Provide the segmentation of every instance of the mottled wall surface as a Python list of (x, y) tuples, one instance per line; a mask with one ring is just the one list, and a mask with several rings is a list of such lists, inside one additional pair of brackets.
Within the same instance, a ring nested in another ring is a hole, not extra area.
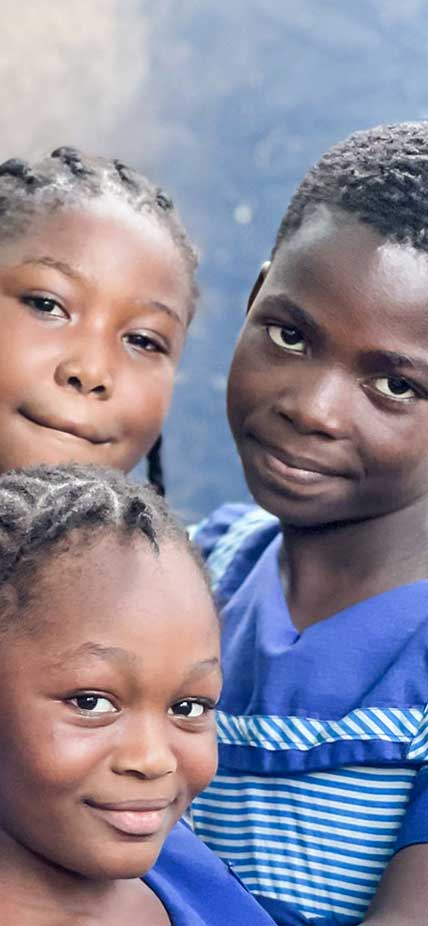
[(166, 458), (170, 496), (187, 517), (204, 513), (224, 498), (243, 498), (245, 491), (225, 421), (224, 397), (226, 373), (252, 279), (270, 249), (274, 233), (294, 187), (309, 165), (331, 144), (354, 130), (385, 121), (428, 118), (428, 4), (423, 0), (363, 0), (353, 4), (338, 0), (101, 0), (15, 0), (2, 0), (0, 11), (2, 50), (0, 65), (0, 157), (23, 155), (69, 143), (132, 161), (173, 192), (184, 219), (202, 252), (200, 279), (203, 296), (181, 371), (167, 432)]

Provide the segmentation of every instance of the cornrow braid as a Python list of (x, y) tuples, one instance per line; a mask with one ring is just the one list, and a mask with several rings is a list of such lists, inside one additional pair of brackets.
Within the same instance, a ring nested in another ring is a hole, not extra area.
[(319, 204), (337, 206), (373, 227), (384, 237), (397, 242), (408, 243), (421, 250), (428, 251), (428, 121), (383, 125), (353, 134), (344, 141), (332, 147), (306, 175), (292, 199), (280, 226), (273, 251), (273, 257), (282, 241), (299, 228), (305, 216)]
[(22, 181), (30, 187), (34, 189), (38, 185), (36, 176), (33, 173), (29, 165), (25, 162), (19, 159), (10, 159), (0, 165), (0, 176), (6, 176), (8, 175)]
[(79, 151), (75, 148), (63, 146), (56, 149), (51, 153), (51, 158), (57, 158), (65, 164), (76, 177), (92, 177), (92, 171), (90, 167), (85, 167), (82, 161)]
[(11, 620), (8, 599), (4, 594), (5, 586), (14, 588), (18, 603), (13, 610), (18, 611), (27, 604), (34, 584), (34, 575), (49, 551), (66, 540), (72, 531), (82, 532), (82, 541), (86, 543), (96, 531), (110, 531), (124, 538), (133, 535), (145, 537), (153, 551), (158, 552), (163, 541), (169, 540), (184, 544), (199, 565), (199, 558), (190, 545), (185, 531), (180, 528), (157, 493), (149, 487), (142, 487), (130, 481), (119, 472), (94, 466), (70, 465), (44, 466), (10, 472), (0, 476), (0, 629)]
[(198, 295), (195, 273), (198, 261), (197, 254), (187, 236), (171, 198), (158, 187), (152, 185), (145, 176), (117, 159), (90, 156), (71, 146), (62, 146), (57, 148), (48, 156), (32, 164), (14, 157), (0, 164), (0, 230), (3, 235), (12, 234), (28, 222), (30, 216), (38, 212), (49, 211), (94, 197), (112, 194), (125, 201), (135, 212), (152, 214), (166, 227), (182, 255), (189, 279), (189, 286), (192, 312)]

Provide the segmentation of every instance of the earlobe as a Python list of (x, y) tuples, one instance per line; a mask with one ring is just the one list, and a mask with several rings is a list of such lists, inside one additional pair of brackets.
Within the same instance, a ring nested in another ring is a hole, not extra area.
[(258, 294), (265, 280), (271, 265), (271, 261), (269, 260), (263, 263), (257, 278), (250, 293), (247, 305), (247, 314), (250, 309)]

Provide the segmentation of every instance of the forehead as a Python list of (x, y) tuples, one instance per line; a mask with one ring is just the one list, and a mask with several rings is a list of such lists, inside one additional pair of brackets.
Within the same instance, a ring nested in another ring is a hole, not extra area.
[(386, 240), (368, 225), (339, 210), (334, 211), (321, 206), (313, 215), (305, 220), (299, 230), (288, 239), (282, 241), (262, 290), (264, 296), (284, 293), (289, 298), (310, 311), (321, 307), (327, 311), (334, 307), (346, 325), (390, 325), (398, 333), (411, 327), (428, 337), (428, 255), (408, 245)]
[(49, 258), (70, 265), (82, 279), (93, 282), (98, 288), (117, 289), (119, 280), (123, 289), (136, 290), (143, 298), (146, 289), (157, 294), (158, 299), (174, 306), (189, 303), (190, 283), (183, 256), (168, 229), (150, 211), (137, 213), (126, 203), (111, 195), (105, 195), (70, 206), (63, 206), (50, 213), (33, 217), (23, 234), (1, 243), (0, 266), (16, 266), (29, 258)]
[(74, 650), (89, 640), (103, 646), (118, 647), (142, 659), (150, 649), (150, 658), (157, 659), (159, 653), (174, 652), (177, 662), (194, 654), (196, 659), (207, 646), (217, 645), (218, 628), (214, 607), (206, 584), (195, 562), (183, 544), (167, 540), (162, 543), (159, 554), (154, 551), (145, 537), (122, 540), (110, 535), (99, 538), (94, 545), (85, 545), (84, 556), (79, 544), (71, 551), (52, 555), (37, 574), (37, 592), (29, 617), (40, 630), (36, 648), (47, 656), (52, 652)]

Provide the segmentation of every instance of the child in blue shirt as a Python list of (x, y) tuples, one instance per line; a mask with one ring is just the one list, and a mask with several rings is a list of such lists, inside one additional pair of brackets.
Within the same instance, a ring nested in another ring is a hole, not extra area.
[[(143, 456), (147, 456), (149, 481), (162, 493), (163, 481), (159, 449), (161, 428), (169, 405), (179, 358), (195, 308), (197, 289), (195, 282), (196, 257), (169, 197), (137, 172), (117, 160), (94, 157), (64, 146), (36, 163), (11, 159), (0, 165), (0, 472), (31, 465), (75, 463), (114, 467), (127, 473)], [(168, 840), (152, 879), (156, 893), (170, 910), (174, 922), (199, 925), (224, 922), (218, 908), (223, 894), (236, 924), (255, 908), (254, 923), (270, 921), (249, 902), (239, 883), (210, 852), (180, 824)], [(20, 926), (25, 907), (23, 891), (20, 909), (0, 919)], [(182, 853), (195, 860), (191, 870), (183, 864)], [(43, 926), (48, 926), (46, 911), (41, 912)], [(54, 915), (54, 926), (64, 919)]]
[[(209, 782), (216, 767), (217, 754), (214, 709), (221, 686), (218, 619), (200, 561), (156, 493), (127, 482), (121, 473), (89, 466), (62, 466), (13, 471), (0, 477), (0, 685), (2, 709), (0, 719), (0, 922), (26, 926), (91, 923), (95, 926), (243, 926), (268, 926), (273, 922), (235, 877), (179, 820), (192, 797)], [(149, 873), (166, 839), (166, 845), (156, 871)]]
[(194, 830), (224, 859), (229, 861), (279, 925), (418, 926), (426, 920), (428, 851), (428, 123), (408, 123), (360, 132), (330, 150), (306, 176), (282, 220), (270, 262), (264, 265), (250, 297), (248, 313), (233, 360), (228, 389), (229, 420), (251, 492), (260, 507), (224, 506), (197, 529), (196, 539), (210, 567), (222, 614), (225, 687), (219, 704), (220, 765), (212, 785), (193, 803)]

